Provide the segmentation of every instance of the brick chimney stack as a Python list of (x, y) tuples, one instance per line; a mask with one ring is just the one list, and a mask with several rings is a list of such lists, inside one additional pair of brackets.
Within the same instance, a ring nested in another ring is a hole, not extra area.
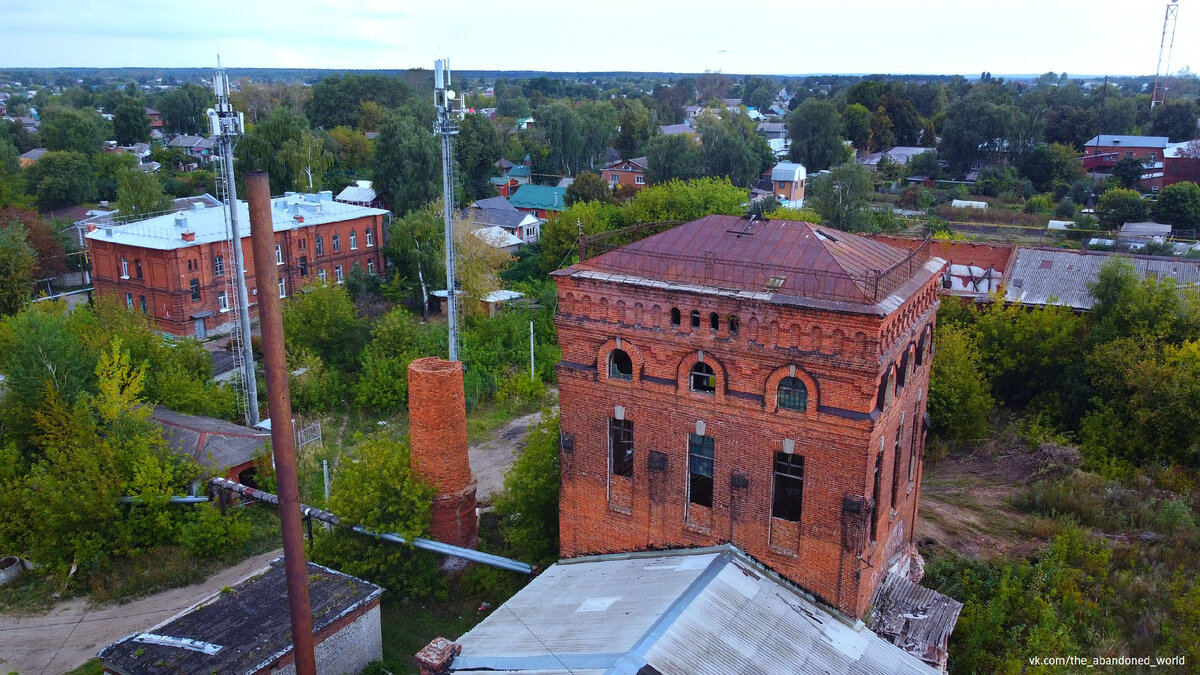
[(474, 547), (477, 539), (476, 496), (477, 483), (472, 477), (468, 454), (462, 363), (445, 361), (435, 356), (414, 360), (409, 367), (409, 399), (411, 462), (413, 469), (427, 479), (438, 491), (433, 500), (431, 533), (434, 540), (459, 546)]

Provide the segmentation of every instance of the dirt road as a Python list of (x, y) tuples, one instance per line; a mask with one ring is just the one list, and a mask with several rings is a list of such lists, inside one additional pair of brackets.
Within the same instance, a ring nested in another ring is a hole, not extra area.
[(108, 644), (133, 633), (143, 631), (176, 615), (226, 586), (230, 586), (267, 565), (269, 561), (283, 554), (281, 549), (254, 557), (222, 571), (195, 585), (171, 590), (124, 604), (91, 605), (87, 599), (76, 599), (57, 605), (47, 613), (30, 616), (0, 615), (0, 673), (16, 672), (25, 675), (57, 674), (80, 666)]
[(524, 444), (524, 440), (529, 428), (539, 423), (543, 414), (539, 411), (510, 421), (494, 431), (488, 440), (469, 446), (469, 463), (478, 483), (477, 492), (477, 499), (480, 505), (489, 505), (494, 494), (503, 490), (504, 472), (512, 465)]

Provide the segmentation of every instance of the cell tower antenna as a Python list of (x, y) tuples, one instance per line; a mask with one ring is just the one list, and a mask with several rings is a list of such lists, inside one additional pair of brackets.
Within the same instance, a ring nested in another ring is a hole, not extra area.
[[(1179, 8), (1178, 0), (1170, 0), (1166, 6), (1162, 36), (1160, 42), (1160, 48), (1151, 103), (1151, 110), (1163, 103), (1166, 87), (1166, 80), (1170, 72), (1170, 63), (1175, 35), (1176, 22)], [(1164, 66), (1164, 54), (1165, 56), (1165, 69)]]
[(245, 267), (233, 165), (233, 149), (237, 139), (245, 133), (243, 114), (234, 111), (229, 99), (230, 86), (218, 54), (218, 66), (212, 83), (217, 102), (215, 107), (207, 110), (211, 134), (217, 142), (221, 168), (217, 181), (218, 196), (224, 198), (228, 226), (226, 244), (232, 258), (233, 270), (232, 298), (236, 304), (237, 318), (234, 329), (235, 361), (241, 367), (245, 400), (245, 420), (252, 427), (260, 422), (257, 395), (256, 372), (252, 349), (248, 295), (245, 277)]
[(445, 254), (449, 356), (449, 361), (458, 361), (459, 330), (457, 309), (454, 237), (452, 215), (454, 211), (453, 190), (453, 166), (452, 139), (458, 132), (454, 107), (456, 94), (451, 88), (451, 73), (448, 59), (438, 59), (434, 66), (436, 119), (434, 130), (441, 140), (442, 160), (444, 224), (445, 230)]

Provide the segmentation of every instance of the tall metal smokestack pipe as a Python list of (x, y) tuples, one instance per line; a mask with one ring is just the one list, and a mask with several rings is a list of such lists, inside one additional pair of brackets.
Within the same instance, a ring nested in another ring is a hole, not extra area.
[(297, 465), (285, 350), (280, 297), (274, 291), (278, 286), (277, 265), (267, 263), (274, 260), (275, 246), (268, 174), (264, 172), (248, 172), (245, 177), (250, 216), (252, 247), (258, 286), (266, 291), (258, 295), (272, 443), (279, 497), (279, 505), (295, 667), (298, 675), (316, 675), (313, 632), (298, 485)]

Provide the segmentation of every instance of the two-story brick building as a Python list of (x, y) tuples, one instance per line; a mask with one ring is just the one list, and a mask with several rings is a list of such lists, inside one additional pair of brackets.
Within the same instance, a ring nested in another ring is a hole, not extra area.
[(609, 164), (601, 170), (601, 176), (612, 190), (622, 186), (632, 189), (640, 189), (646, 186), (646, 180), (645, 176), (648, 166), (647, 158), (645, 156), (631, 159), (623, 159)]
[[(130, 309), (149, 315), (164, 334), (205, 338), (209, 333), (228, 331), (234, 320), (235, 295), (233, 257), (228, 239), (225, 209), (196, 204), (189, 210), (128, 223), (104, 222), (88, 225), (87, 242), (96, 294), (117, 297)], [(382, 240), (388, 211), (333, 201), (331, 191), (318, 194), (292, 194), (272, 199), (272, 213), (276, 235), (275, 260), (265, 262), (279, 266), (279, 287), (270, 291), (284, 297), (316, 279), (339, 284), (356, 268), (371, 274), (383, 272)], [(238, 202), (250, 312), (256, 312), (258, 289), (255, 282), (255, 263), (250, 242), (249, 211), (246, 202)]]
[(928, 244), (910, 251), (809, 223), (710, 215), (553, 273), (558, 286), (562, 472), (560, 536), (562, 556), (732, 543), (850, 617), (861, 619), (887, 572), (901, 573), (915, 557), (914, 534), (920, 493), (933, 327), (944, 260), (930, 256)]

